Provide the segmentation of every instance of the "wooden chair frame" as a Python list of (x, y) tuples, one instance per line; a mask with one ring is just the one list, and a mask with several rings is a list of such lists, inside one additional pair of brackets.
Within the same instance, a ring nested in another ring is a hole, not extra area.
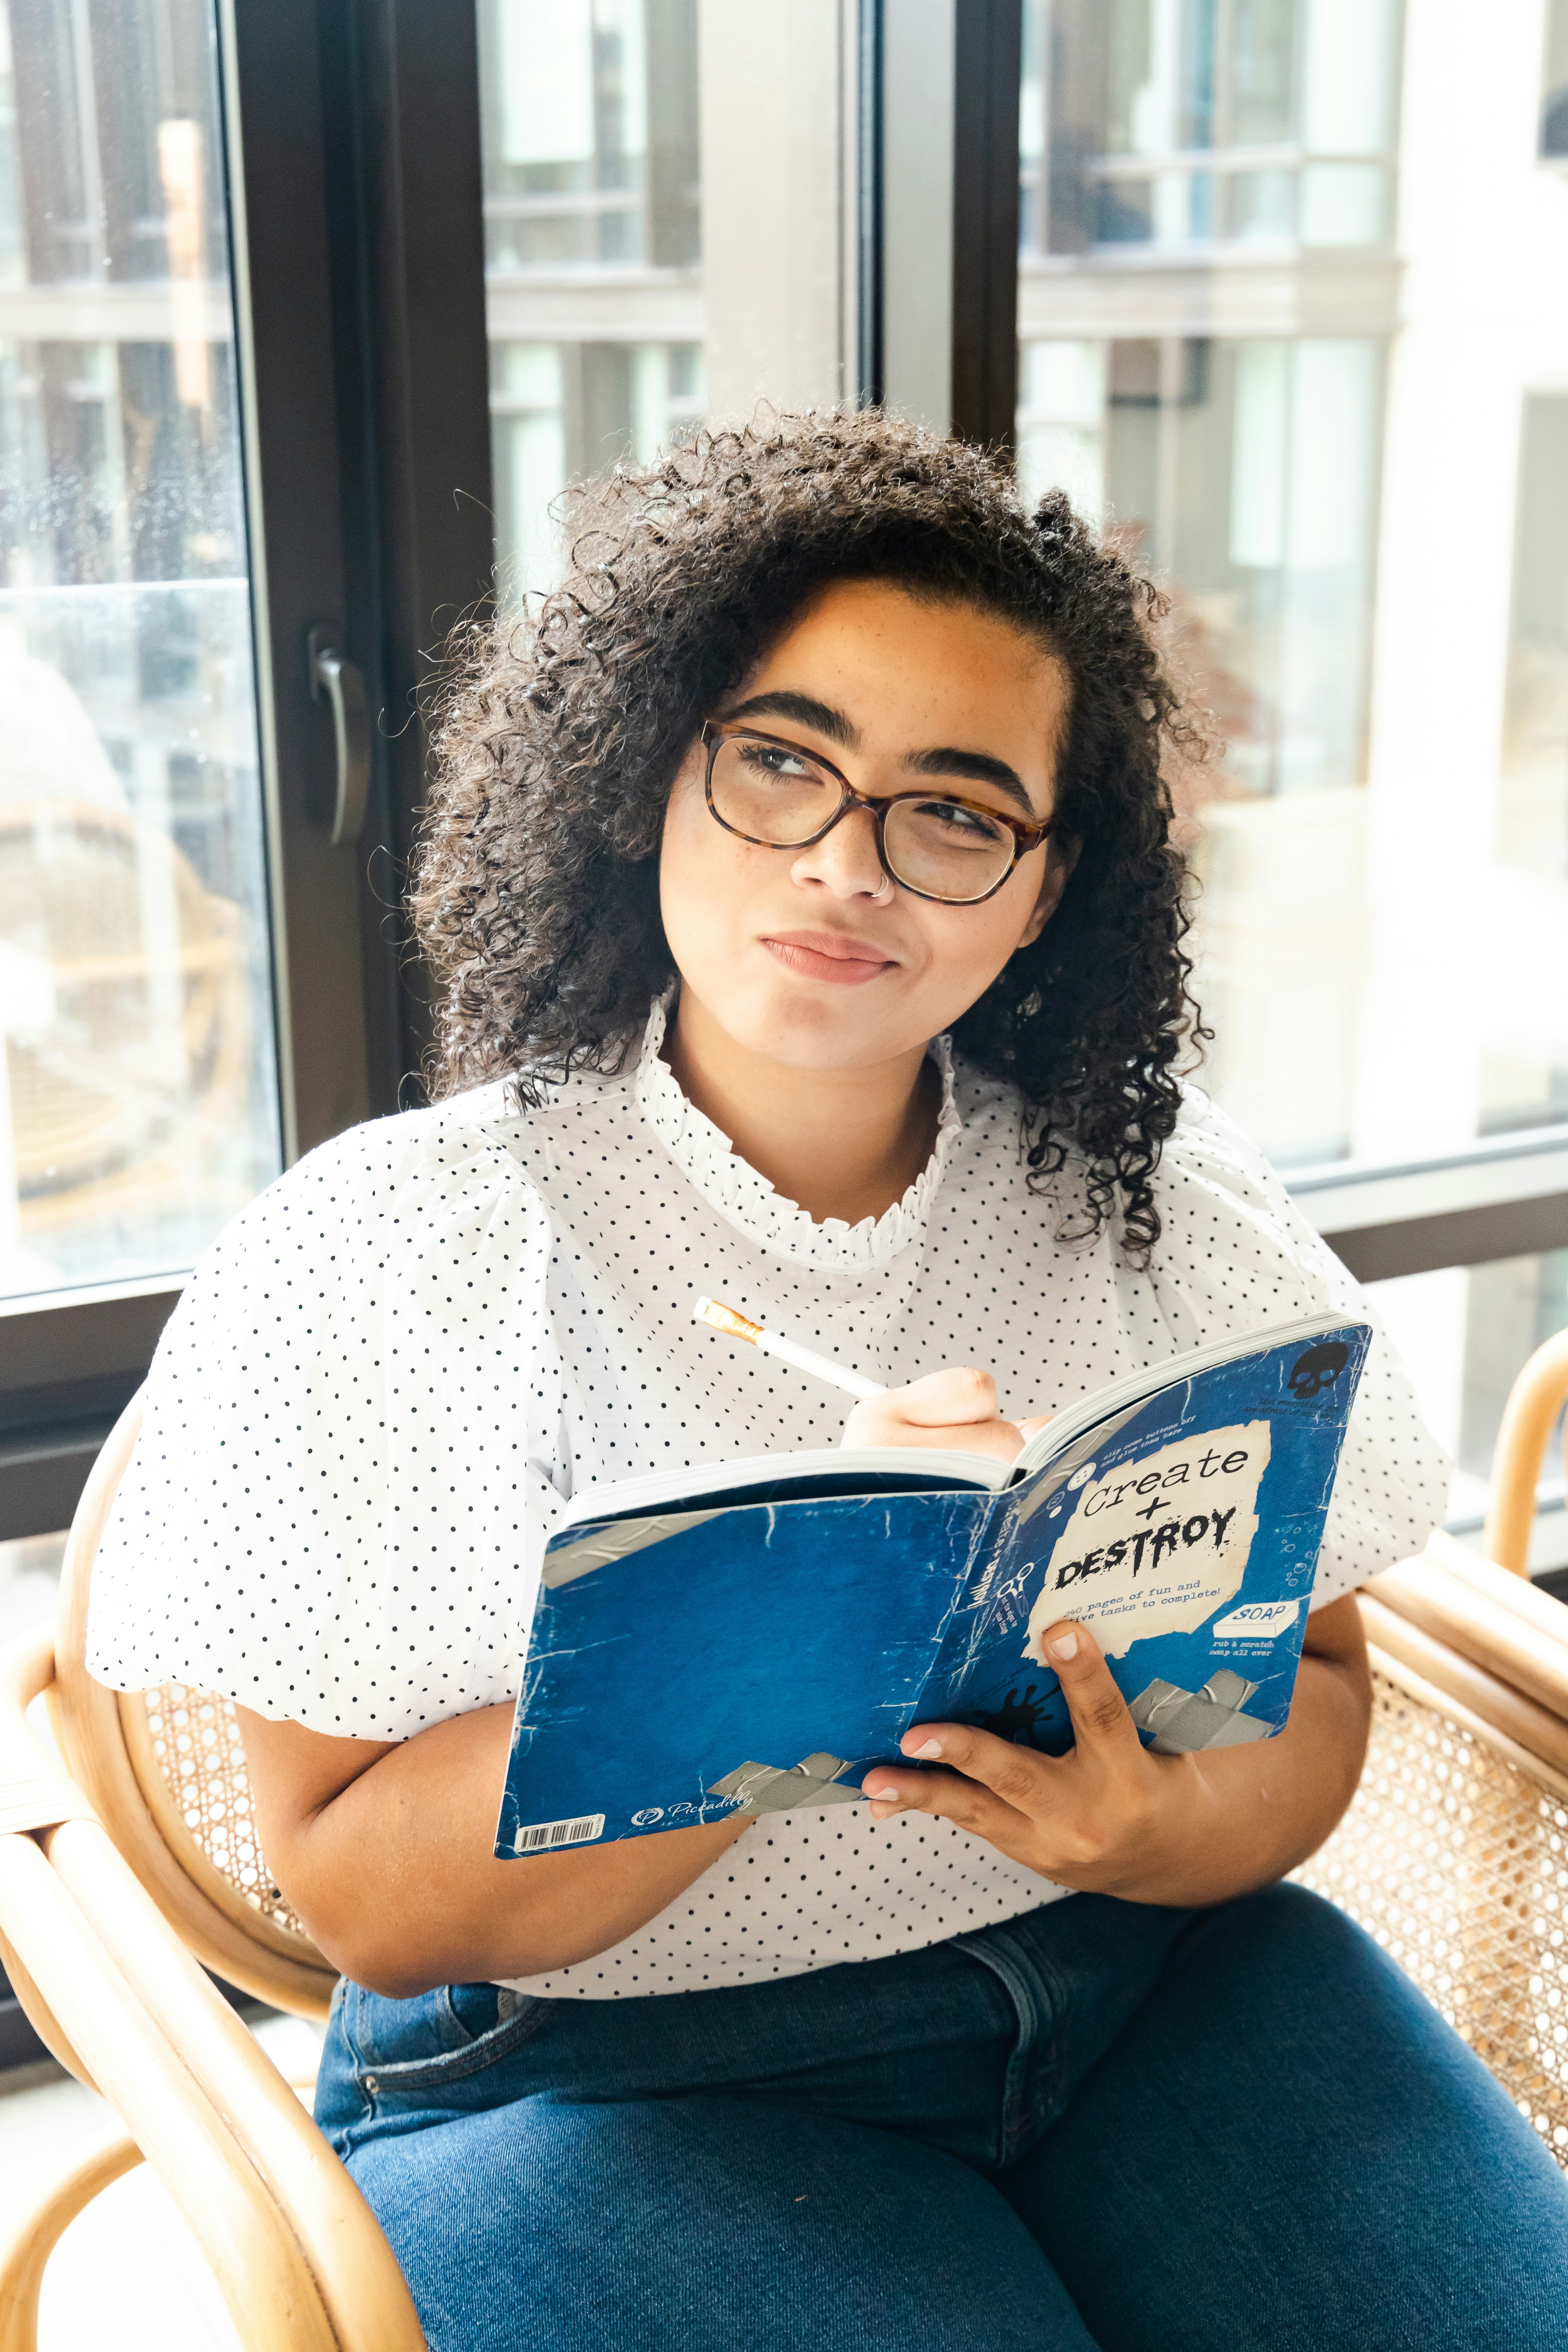
[[(185, 1820), (154, 1749), (144, 1699), (110, 1693), (85, 1672), (86, 1612), (92, 1559), (141, 1422), (137, 1399), (110, 1434), (85, 1491), (68, 1543), (58, 1623), (15, 1643), (0, 1661), (0, 1954), (23, 2008), (59, 2063), (113, 2105), (127, 2132), (51, 2187), (0, 2253), (0, 2352), (36, 2352), (38, 2296), (48, 2255), (63, 2229), (103, 2188), (145, 2157), (191, 2225), (248, 2352), (423, 2352), (424, 2339), (400, 2270), (367, 2204), (294, 2095), (204, 1970), (209, 1969), (279, 2008), (318, 2020), (326, 2014), (333, 1972), (299, 1928), (259, 1909), (215, 1864)], [(1425, 1713), (1450, 1746), (1482, 1750), (1515, 1778), (1524, 1821), (1545, 1807), (1568, 1832), (1568, 1609), (1534, 1589), (1521, 1572), (1536, 1478), (1551, 1423), (1568, 1390), (1568, 1339), (1540, 1350), (1517, 1382), (1500, 1448), (1495, 1564), (1439, 1534), (1421, 1557), (1373, 1576), (1360, 1600), (1378, 1685)], [(1562, 2102), (1553, 2150), (1568, 2165), (1568, 2073), (1549, 2088)], [(35, 1732), (27, 1713), (43, 1698), (58, 1755)], [(1300, 1874), (1315, 1883), (1344, 1828)]]

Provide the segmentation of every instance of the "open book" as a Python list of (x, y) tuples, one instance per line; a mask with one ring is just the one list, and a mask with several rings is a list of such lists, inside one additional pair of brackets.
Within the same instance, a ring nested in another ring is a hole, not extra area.
[(848, 1449), (747, 1458), (591, 1487), (573, 1501), (548, 1546), (497, 1831), (497, 1855), (528, 1854), (686, 1827), (731, 1815), (856, 1801), (872, 1763), (898, 1759), (900, 1735), (920, 1720), (963, 1720), (1053, 1754), (1071, 1745), (1071, 1723), (1057, 1676), (1040, 1659), (1043, 1633), (1069, 1615), (1093, 1629), (1147, 1745), (1179, 1753), (1269, 1737), (1287, 1720), (1326, 1509), (1370, 1333), (1364, 1322), (1319, 1316), (1196, 1349), (1109, 1385), (1058, 1414), (1008, 1465), (952, 1450)]

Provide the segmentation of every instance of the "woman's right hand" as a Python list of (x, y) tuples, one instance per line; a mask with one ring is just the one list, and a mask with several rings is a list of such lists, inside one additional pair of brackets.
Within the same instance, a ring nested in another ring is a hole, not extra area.
[(989, 1373), (973, 1367), (956, 1367), (929, 1374), (903, 1388), (890, 1390), (854, 1406), (846, 1426), (843, 1444), (857, 1447), (918, 1446), (972, 1451), (1008, 1464), (1051, 1416), (1030, 1416), (1013, 1422), (1000, 1416), (995, 1382)]

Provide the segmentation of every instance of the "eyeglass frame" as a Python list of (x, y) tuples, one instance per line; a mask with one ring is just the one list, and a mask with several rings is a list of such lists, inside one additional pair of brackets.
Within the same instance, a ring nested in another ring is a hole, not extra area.
[[(818, 844), (854, 808), (867, 808), (873, 814), (879, 865), (890, 882), (928, 903), (963, 907), (981, 905), (995, 895), (1012, 877), (1023, 857), (1045, 842), (1056, 828), (1054, 820), (1033, 825), (984, 804), (948, 793), (917, 789), (888, 795), (868, 795), (857, 791), (834, 763), (801, 743), (742, 725), (730, 727), (710, 719), (703, 724), (700, 739), (707, 752), (704, 783), (705, 800), (711, 817), (732, 836), (755, 845), (795, 852)], [(712, 775), (718, 755), (727, 741), (742, 739), (765, 743), (805, 758), (834, 778), (842, 789), (839, 805), (824, 825), (800, 842), (778, 843), (746, 835), (719, 814), (712, 796)], [(1003, 825), (1013, 836), (1013, 858), (995, 882), (973, 898), (953, 899), (921, 890), (895, 873), (887, 857), (884, 829), (888, 810), (901, 801), (937, 799)]]

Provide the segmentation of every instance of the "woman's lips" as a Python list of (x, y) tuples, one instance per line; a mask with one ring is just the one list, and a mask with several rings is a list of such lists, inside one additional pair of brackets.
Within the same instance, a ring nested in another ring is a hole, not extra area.
[(841, 986), (855, 986), (866, 983), (895, 966), (896, 961), (882, 954), (870, 944), (826, 932), (765, 936), (761, 943), (782, 963), (803, 977)]

